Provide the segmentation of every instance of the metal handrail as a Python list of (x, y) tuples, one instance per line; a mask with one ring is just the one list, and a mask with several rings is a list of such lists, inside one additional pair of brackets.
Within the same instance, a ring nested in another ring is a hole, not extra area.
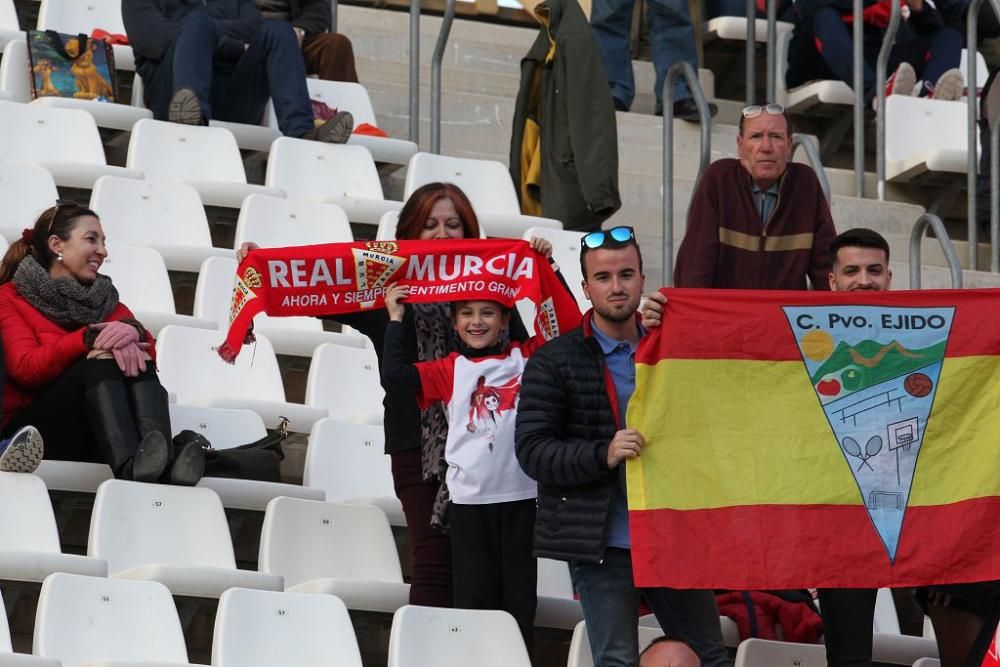
[(820, 157), (819, 150), (808, 135), (798, 134), (793, 134), (791, 145), (792, 152), (790, 158), (793, 157), (797, 148), (802, 148), (810, 164), (816, 175), (825, 198), (829, 204), (831, 200), (831, 187)]
[[(978, 270), (978, 229), (976, 215), (976, 194), (978, 154), (976, 150), (977, 142), (977, 61), (975, 50), (971, 48), (968, 53), (966, 79), (968, 112), (967, 171), (967, 216), (969, 252), (969, 269)], [(985, 0), (972, 0), (968, 8), (966, 38), (966, 44), (973, 45), (977, 44), (978, 18), (980, 8)], [(993, 203), (992, 185), (996, 172), (996, 162), (991, 158), (991, 231), (992, 235), (991, 246), (992, 255), (996, 255), (997, 234), (993, 224), (993, 219), (996, 214), (996, 207)], [(1000, 17), (1000, 0), (989, 0), (995, 16)], [(993, 265), (995, 260), (990, 260)]]
[(877, 185), (877, 198), (882, 202), (885, 198), (886, 176), (886, 120), (885, 116), (886, 100), (885, 87), (889, 55), (895, 42), (900, 22), (900, 8), (898, 2), (890, 2), (891, 9), (890, 20), (885, 32), (882, 45), (877, 59), (876, 68), (876, 159)]
[(767, 102), (772, 103), (776, 101), (776, 48), (777, 0), (767, 0), (766, 6), (767, 10), (767, 31), (766, 54), (766, 88)]
[(864, 64), (863, 41), (863, 0), (853, 0), (853, 54), (854, 128), (854, 153), (855, 193), (857, 197), (864, 197), (865, 164), (864, 147), (864, 83), (863, 70)]
[(923, 213), (915, 223), (910, 238), (910, 289), (921, 289), (921, 242), (928, 226), (932, 228), (948, 263), (953, 288), (961, 288), (963, 284), (962, 268), (958, 256), (941, 219), (933, 213)]
[(408, 139), (414, 143), (419, 143), (420, 88), (419, 84), (420, 72), (420, 26), (421, 0), (410, 0), (409, 69), (409, 128)]
[(695, 182), (696, 189), (702, 174), (709, 165), (711, 157), (711, 118), (707, 101), (702, 90), (695, 70), (687, 61), (677, 61), (668, 71), (664, 81), (662, 94), (663, 104), (663, 164), (662, 168), (663, 214), (663, 284), (671, 287), (673, 283), (673, 231), (674, 227), (673, 210), (673, 113), (674, 83), (680, 75), (686, 80), (698, 111), (700, 127), (700, 159), (698, 175)]
[(995, 273), (1000, 272), (1000, 256), (997, 245), (1000, 238), (1000, 112), (998, 112), (991, 127), (990, 146), (990, 191), (991, 271)]
[(747, 35), (745, 45), (746, 71), (746, 106), (753, 105), (755, 100), (755, 88), (756, 82), (755, 61), (756, 49), (755, 51), (756, 31), (756, 7), (755, 0), (747, 0), (746, 8), (747, 24)]
[(330, 25), (329, 32), (333, 33), (337, 33), (338, 17), (338, 0), (331, 0), (330, 19)]
[(456, 0), (447, 0), (441, 26), (433, 54), (431, 66), (431, 125), (430, 129), (431, 137), (431, 153), (440, 154), (441, 132), (441, 72), (443, 58), (456, 10)]

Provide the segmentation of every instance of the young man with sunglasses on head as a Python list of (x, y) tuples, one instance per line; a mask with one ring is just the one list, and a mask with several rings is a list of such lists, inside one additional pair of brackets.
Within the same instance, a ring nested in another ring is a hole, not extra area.
[(678, 253), (674, 277), (675, 286), (756, 289), (806, 289), (807, 277), (814, 289), (828, 289), (829, 260), (828, 248), (836, 235), (828, 203), (813, 170), (807, 165), (789, 162), (792, 151), (792, 128), (790, 119), (781, 104), (751, 105), (742, 110), (737, 141), (738, 159), (722, 159), (715, 162), (704, 172), (690, 203), (686, 233)]
[(575, 589), (579, 592), (596, 667), (633, 667), (638, 661), (637, 624), (639, 594), (649, 603), (665, 632), (689, 643), (707, 667), (730, 666), (723, 643), (713, 592), (659, 588), (636, 590), (633, 584), (624, 461), (640, 456), (645, 443), (642, 434), (624, 423), (628, 402), (635, 387), (634, 353), (644, 332), (636, 314), (644, 284), (641, 254), (631, 227), (620, 227), (584, 235), (581, 248), (583, 291), (594, 307), (584, 316), (583, 326), (545, 344), (529, 359), (523, 374), (515, 437), (517, 459), (525, 472), (539, 483), (534, 545), (535, 556), (568, 561)]

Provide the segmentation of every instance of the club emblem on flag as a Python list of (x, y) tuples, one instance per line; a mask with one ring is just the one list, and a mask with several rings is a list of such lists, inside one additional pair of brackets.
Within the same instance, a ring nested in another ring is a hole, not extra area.
[(896, 308), (872, 306), (783, 307), (812, 385), (832, 431), (836, 443), (857, 484), (865, 508), (886, 549), (890, 560), (894, 560), (916, 465), (932, 410), (954, 313), (954, 308)]

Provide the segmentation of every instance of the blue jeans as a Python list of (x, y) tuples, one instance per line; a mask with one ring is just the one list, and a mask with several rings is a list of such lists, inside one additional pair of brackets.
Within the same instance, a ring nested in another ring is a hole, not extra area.
[[(623, 108), (630, 108), (635, 94), (635, 86), (629, 47), (629, 39), (635, 0), (593, 0), (591, 12), (591, 28), (601, 53), (613, 96)], [(648, 0), (648, 10), (651, 54), (656, 74), (655, 92), (657, 113), (662, 113), (662, 90), (668, 69), (678, 61), (688, 61), (697, 72), (697, 58), (694, 31), (688, 7), (688, 0)], [(690, 98), (691, 94), (685, 81), (679, 77), (674, 85), (674, 101)]]
[[(802, 0), (795, 5), (802, 18), (797, 22), (790, 49), (786, 82), (789, 87), (795, 87), (816, 79), (837, 79), (853, 87), (853, 55), (852, 28), (844, 21), (843, 13), (851, 10), (849, 3), (833, 0)], [(889, 56), (886, 76), (890, 77), (901, 62), (907, 62), (913, 66), (918, 78), (934, 85), (946, 70), (959, 67), (964, 35), (953, 27), (944, 26), (930, 33), (917, 33), (904, 22)], [(882, 42), (883, 31), (867, 29), (865, 33), (863, 74), (865, 103), (869, 104), (875, 96), (875, 65)]]
[(269, 97), (273, 99), (280, 130), (285, 136), (299, 137), (314, 127), (312, 110), (306, 83), (305, 65), (291, 24), (285, 21), (263, 21), (242, 56), (234, 62), (218, 62), (214, 53), (218, 39), (215, 25), (209, 16), (198, 11), (185, 17), (178, 35), (155, 68), (143, 68), (145, 102), (158, 120), (168, 119), (169, 102), (177, 89), (191, 88), (198, 97), (205, 118), (250, 124), (259, 124)]
[(575, 561), (570, 563), (573, 585), (580, 595), (595, 667), (634, 667), (638, 660), (637, 624), (638, 614), (638, 595), (641, 594), (653, 611), (665, 634), (686, 641), (700, 657), (704, 667), (732, 667), (722, 640), (720, 622), (713, 592), (709, 590), (682, 590), (663, 588), (636, 589), (633, 584), (631, 555), (628, 549), (608, 548), (603, 562), (598, 564)]

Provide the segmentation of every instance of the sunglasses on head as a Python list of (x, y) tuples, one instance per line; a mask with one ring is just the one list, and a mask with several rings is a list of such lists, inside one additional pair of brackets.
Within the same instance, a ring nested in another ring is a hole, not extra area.
[(634, 241), (635, 237), (633, 228), (628, 226), (618, 226), (606, 231), (604, 230), (594, 231), (583, 236), (582, 241), (584, 247), (591, 250), (609, 246), (616, 246), (629, 243), (630, 241)]
[(772, 103), (765, 105), (751, 105), (744, 108), (741, 113), (744, 119), (751, 119), (757, 117), (764, 113), (772, 115), (780, 115), (784, 113), (785, 109), (781, 104)]
[(56, 200), (55, 209), (49, 223), (46, 236), (51, 236), (53, 228), (62, 208), (67, 207), (76, 207), (77, 205), (75, 201), (61, 198)]

